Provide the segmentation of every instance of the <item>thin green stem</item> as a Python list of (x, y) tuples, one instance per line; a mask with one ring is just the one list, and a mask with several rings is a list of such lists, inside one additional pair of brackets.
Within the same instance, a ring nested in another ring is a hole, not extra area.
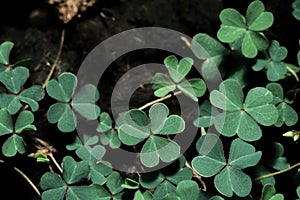
[(140, 110), (144, 110), (146, 108), (151, 106), (156, 103), (161, 102), (172, 97), (172, 96), (176, 96), (183, 93), (181, 92), (183, 91), (176, 91), (178, 92), (174, 92), (174, 94), (170, 94), (160, 98), (152, 101), (148, 103), (147, 103), (141, 107), (137, 109)]
[[(13, 169), (23, 177), (29, 184), (34, 190), (39, 197), (41, 197), (41, 193), (40, 192), (36, 186), (34, 184), (29, 178), (26, 174), (16, 167), (13, 167)], [(5, 164), (5, 161), (1, 160), (0, 161), (1, 163)]]
[(290, 167), (283, 170), (282, 170), (272, 173), (258, 177), (253, 180), (256, 181), (267, 178), (277, 175), (282, 174), (291, 170), (295, 168), (296, 168), (300, 167), (300, 162)]

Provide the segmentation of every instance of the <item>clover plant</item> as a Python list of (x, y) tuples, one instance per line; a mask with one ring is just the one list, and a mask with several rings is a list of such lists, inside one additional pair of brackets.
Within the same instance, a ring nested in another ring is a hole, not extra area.
[(164, 61), (164, 65), (165, 65), (173, 82), (169, 78), (169, 77), (164, 74), (160, 73), (155, 74), (153, 81), (153, 85), (152, 87), (154, 91), (154, 95), (158, 97), (162, 97), (169, 93), (169, 92), (173, 91), (177, 88), (194, 101), (198, 101), (197, 98), (203, 96), (206, 90), (206, 86), (203, 80), (199, 78), (195, 78), (187, 80), (182, 81), (189, 72), (193, 64), (193, 60), (187, 57), (182, 59), (179, 62), (175, 56), (172, 55), (167, 57)]
[(222, 42), (231, 43), (236, 42), (241, 46), (241, 50), (243, 55), (248, 58), (253, 58), (257, 55), (258, 51), (267, 50), (269, 43), (263, 32), (261, 32), (265, 30), (272, 26), (274, 20), (272, 12), (265, 11), (265, 5), (260, 1), (253, 1), (248, 7), (245, 17), (236, 10), (231, 8), (224, 9), (220, 14), (220, 19), (222, 23), (221, 27), (218, 32), (218, 37)]
[(200, 156), (194, 158), (192, 162), (193, 168), (201, 175), (206, 177), (210, 177), (216, 175), (214, 179), (214, 183), (219, 192), (228, 197), (232, 197), (234, 193), (240, 197), (245, 197), (250, 193), (252, 186), (252, 182), (250, 177), (241, 170), (249, 167), (254, 166), (258, 163), (260, 159), (262, 154), (260, 151), (256, 152), (253, 146), (239, 139), (235, 139), (231, 144), (228, 161), (226, 161), (224, 154), (222, 142), (217, 138), (216, 143), (208, 154), (201, 154), (202, 146), (205, 148), (205, 137), (217, 137), (213, 135), (208, 134), (205, 136), (201, 137), (197, 144)]
[(99, 95), (98, 91), (96, 87), (90, 84), (86, 85), (80, 89), (78, 93), (74, 94), (77, 84), (77, 77), (70, 73), (65, 72), (60, 75), (57, 80), (51, 80), (47, 85), (46, 90), (49, 96), (53, 98), (58, 101), (49, 108), (47, 115), (48, 121), (51, 123), (56, 123), (59, 130), (63, 132), (70, 132), (75, 130), (77, 122), (76, 116), (73, 111), (73, 110), (77, 112), (82, 116), (90, 120), (96, 119), (100, 112), (100, 108), (94, 103), (99, 99)]
[(219, 132), (223, 135), (228, 137), (233, 136), (237, 133), (240, 138), (247, 141), (253, 141), (258, 140), (262, 137), (262, 132), (260, 127), (258, 123), (265, 126), (270, 126), (274, 124), (277, 120), (278, 116), (278, 112), (276, 108), (272, 103), (273, 99), (273, 96), (271, 92), (265, 88), (261, 87), (257, 87), (250, 90), (244, 100), (244, 96), (241, 85), (234, 79), (228, 79), (223, 82), (219, 85), (219, 90), (215, 90), (211, 92), (210, 97), (210, 101), (214, 106), (223, 110), (223, 112), (217, 115), (214, 119), (214, 125)]
[(158, 165), (160, 160), (164, 162), (170, 162), (174, 160), (179, 157), (180, 153), (180, 146), (175, 142), (160, 136), (173, 135), (179, 133), (183, 131), (185, 127), (185, 123), (183, 119), (179, 116), (175, 115), (169, 115), (169, 110), (166, 105), (161, 103), (157, 103), (152, 106), (149, 111), (149, 119), (145, 112), (135, 109), (128, 111), (125, 116), (123, 124), (118, 129), (119, 138), (123, 144), (130, 145), (135, 145), (145, 140), (146, 141), (142, 148), (140, 157), (141, 161), (144, 165), (148, 167), (152, 167)]
[[(14, 43), (7, 41), (0, 44), (0, 135), (3, 157), (21, 156), (29, 151), (25, 159), (35, 159), (38, 164), (49, 165), (50, 170), (42, 175), (39, 183), (30, 184), (43, 200), (87, 200), (91, 199), (114, 200), (128, 199), (139, 200), (176, 200), (199, 199), (219, 200), (230, 199), (256, 199), (267, 200), (300, 199), (300, 161), (297, 153), (300, 134), (296, 103), (299, 97), (299, 79), (297, 74), (300, 70), (300, 50), (297, 55), (287, 55), (288, 49), (280, 45), (280, 38), (275, 38), (270, 28), (275, 21), (273, 15), (262, 1), (254, 0), (249, 5), (244, 16), (234, 8), (226, 8), (219, 13), (220, 27), (215, 38), (207, 33), (199, 33), (194, 36), (189, 46), (196, 59), (202, 61), (202, 66), (193, 66), (195, 60), (188, 57), (178, 58), (172, 54), (161, 61), (166, 68), (168, 74), (158, 73), (153, 76), (151, 84), (154, 99), (143, 100), (144, 106), (119, 113), (118, 118), (114, 119), (110, 108), (100, 109), (100, 95), (97, 87), (91, 84), (80, 85), (76, 75), (70, 72), (63, 72), (56, 77), (51, 73), (43, 85), (33, 85), (29, 80), (31, 69), (27, 59), (11, 63), (10, 56)], [(119, 171), (113, 168), (106, 153), (115, 148), (120, 148), (137, 153), (139, 168), (151, 170), (133, 174)], [(173, 101), (179, 94), (198, 103), (199, 116), (185, 116), (177, 115), (177, 101)], [(55, 144), (42, 137), (43, 130), (40, 125), (48, 121), (51, 125), (51, 132), (70, 132), (61, 136), (71, 138), (64, 142), (67, 151), (63, 151)], [(194, 140), (183, 156), (181, 147), (175, 142), (176, 137), (185, 136), (181, 133), (192, 135), (187, 127), (194, 126), (199, 128)], [(76, 133), (78, 119), (90, 120), (97, 123), (93, 130), (86, 131), (80, 138)], [(300, 19), (300, 1), (296, 0), (291, 4), (292, 14), (296, 19)], [(203, 80), (191, 72), (193, 67), (200, 69)], [(13, 167), (30, 183), (30, 179), (19, 168)], [(161, 169), (154, 169), (161, 162), (168, 165)], [(205, 95), (208, 85), (213, 84), (209, 95)], [(289, 181), (288, 188), (280, 188), (285, 184), (278, 181)], [(173, 100), (170, 104), (166, 99)], [(38, 105), (43, 100), (43, 106)], [(1, 164), (5, 162), (0, 159)]]

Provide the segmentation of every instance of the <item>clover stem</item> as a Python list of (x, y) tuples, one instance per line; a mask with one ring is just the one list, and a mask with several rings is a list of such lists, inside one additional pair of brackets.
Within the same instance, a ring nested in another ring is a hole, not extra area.
[(42, 86), (42, 88), (45, 88), (46, 87), (54, 72), (57, 66), (61, 56), (62, 50), (64, 43), (65, 33), (65, 29), (63, 29), (61, 35), (60, 44), (57, 55), (56, 54), (56, 58), (46, 79)]
[(299, 78), (295, 72), (296, 71), (292, 70), (289, 66), (286, 66), (287, 70), (294, 76), (297, 82), (299, 82)]
[[(13, 169), (23, 177), (29, 184), (34, 190), (39, 197), (41, 197), (41, 193), (40, 192), (36, 186), (34, 184), (29, 178), (26, 174), (16, 167), (13, 167)], [(5, 161), (1, 160), (0, 161), (1, 163), (5, 164)]]
[(148, 103), (143, 106), (142, 105), (139, 109), (138, 107), (138, 110), (144, 110), (146, 108), (151, 106), (156, 103), (163, 101), (172, 97), (172, 96), (176, 96), (183, 93), (181, 92), (183, 91), (178, 91), (176, 92), (172, 93), (174, 94), (170, 94), (155, 100)]
[(61, 173), (63, 173), (63, 170), (58, 163), (52, 153), (49, 153), (48, 155), (49, 157), (53, 162), (60, 172)]
[(186, 161), (185, 164), (186, 167), (191, 169), (193, 173), (193, 177), (197, 179), (200, 183), (202, 186), (202, 190), (205, 192), (207, 190), (205, 182), (204, 182), (199, 174), (192, 168), (190, 164)]
[(300, 167), (300, 162), (298, 163), (297, 163), (290, 167), (283, 170), (278, 171), (273, 173), (268, 174), (255, 178), (254, 181), (256, 181), (267, 178), (277, 175), (282, 174), (291, 170), (295, 168)]

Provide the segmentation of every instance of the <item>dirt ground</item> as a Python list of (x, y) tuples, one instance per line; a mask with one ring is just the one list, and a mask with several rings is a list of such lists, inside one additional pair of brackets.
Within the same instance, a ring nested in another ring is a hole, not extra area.
[[(250, 1), (218, 0), (150, 0), (146, 1), (136, 0), (99, 0), (91, 7), (82, 13), (80, 17), (75, 17), (65, 25), (59, 18), (57, 11), (53, 5), (49, 5), (46, 0), (29, 0), (25, 1), (13, 0), (6, 0), (1, 3), (0, 22), (0, 42), (11, 41), (15, 43), (11, 58), (12, 62), (27, 58), (32, 58), (30, 83), (35, 84), (42, 84), (45, 80), (54, 61), (59, 47), (61, 32), (65, 29), (65, 40), (59, 64), (54, 74), (54, 78), (64, 71), (76, 72), (85, 57), (99, 43), (113, 35), (132, 28), (154, 26), (168, 28), (179, 31), (192, 37), (196, 34), (202, 32), (215, 37), (220, 25), (218, 17), (220, 10), (226, 7), (238, 8), (243, 13)], [(297, 41), (299, 26), (295, 26), (296, 20), (290, 15), (291, 11), (290, 4), (282, 0), (266, 1), (266, 7), (274, 13), (276, 26), (271, 28), (270, 37), (280, 40), (281, 44), (289, 49), (290, 62), (295, 62), (294, 58), (299, 48), (298, 45), (289, 41)], [(109, 93), (116, 78), (125, 72), (129, 66), (133, 67), (139, 63), (146, 63), (145, 61), (162, 61), (164, 55), (150, 52), (139, 52), (138, 54), (123, 58), (114, 63), (114, 70), (103, 82), (100, 90), (102, 101), (101, 109), (109, 112), (109, 103), (105, 98)], [(1, 199), (8, 194), (11, 199), (17, 199), (21, 194), (23, 199), (33, 199), (37, 198), (35, 194), (25, 181), (8, 166), (0, 164)], [(48, 170), (46, 164), (36, 164), (34, 159), (30, 160), (24, 156), (18, 156), (9, 159), (5, 158), (7, 162), (20, 168), (37, 184), (41, 175)], [(61, 153), (65, 151), (62, 138), (68, 139), (68, 134), (62, 135), (56, 132), (55, 126), (45, 124), (43, 113), (36, 113), (42, 117), (37, 121), (41, 136), (57, 146)], [(42, 103), (41, 109), (47, 105), (49, 100), (45, 99)], [(58, 160), (65, 155), (58, 155)], [(140, 96), (140, 98), (148, 98), (149, 96)]]

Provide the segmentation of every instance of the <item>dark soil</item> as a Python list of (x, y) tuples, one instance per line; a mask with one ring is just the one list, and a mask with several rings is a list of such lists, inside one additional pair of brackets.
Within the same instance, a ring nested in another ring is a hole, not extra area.
[[(61, 59), (53, 78), (66, 71), (76, 72), (87, 54), (99, 43), (113, 35), (132, 28), (153, 26), (168, 28), (179, 31), (191, 37), (200, 32), (205, 33), (215, 37), (220, 25), (218, 17), (220, 10), (226, 7), (238, 8), (243, 14), (250, 1), (218, 0), (151, 0), (147, 1), (133, 0), (129, 1), (123, 0), (102, 0), (82, 14), (81, 18), (75, 18), (65, 26), (59, 19), (55, 9), (44, 1), (36, 0), (19, 1), (15, 0), (6, 0), (1, 3), (0, 22), (0, 42), (11, 41), (15, 43), (11, 58), (12, 62), (27, 58), (32, 58), (30, 84), (43, 84), (55, 59), (59, 46), (62, 29), (66, 30), (65, 39)], [(24, 199), (39, 199), (31, 188), (22, 177), (13, 170), (11, 166), (16, 166), (26, 173), (33, 181), (37, 185), (42, 174), (48, 170), (48, 164), (38, 164), (32, 159), (19, 155), (13, 158), (6, 158), (0, 156), (8, 165), (0, 164), (0, 183), (1, 199), (19, 199), (20, 195)], [(290, 57), (288, 58), (291, 63), (296, 63), (296, 56), (298, 49), (299, 24), (295, 25), (296, 21), (291, 15), (291, 1), (279, 0), (265, 1), (268, 9), (274, 13), (276, 26), (269, 31), (269, 36), (278, 40), (289, 49)], [(112, 88), (118, 78), (130, 68), (142, 63), (161, 62), (168, 53), (156, 51), (140, 51), (133, 55), (123, 57), (113, 63), (113, 69), (107, 78), (103, 79), (99, 87), (101, 95), (101, 110), (110, 111), (109, 96)], [(48, 125), (44, 116), (50, 100), (46, 98), (42, 103), (40, 112), (36, 118), (39, 131), (36, 135), (44, 139), (58, 149), (57, 159), (60, 161), (63, 156), (70, 153), (65, 151), (65, 144), (72, 139), (71, 134), (65, 134), (59, 133), (54, 125)], [(145, 90), (137, 94), (138, 101), (133, 101), (133, 105), (151, 98)], [(104, 13), (106, 17), (102, 17), (99, 13)], [(5, 140), (1, 137), (1, 142)]]

